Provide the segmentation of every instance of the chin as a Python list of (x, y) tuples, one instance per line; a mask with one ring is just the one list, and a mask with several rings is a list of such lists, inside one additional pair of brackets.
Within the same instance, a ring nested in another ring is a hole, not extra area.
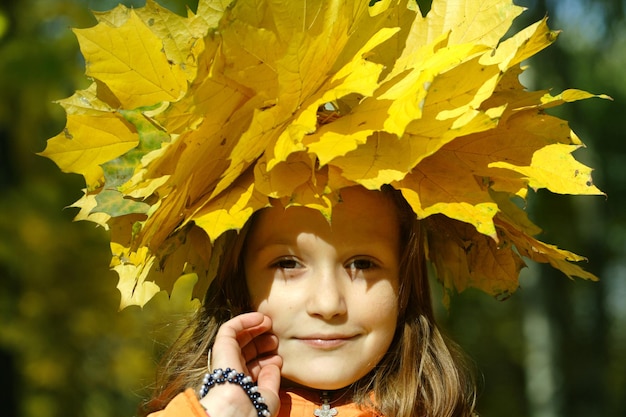
[(318, 371), (305, 374), (299, 373), (294, 375), (284, 370), (282, 374), (283, 378), (283, 385), (289, 387), (300, 387), (325, 391), (331, 391), (345, 388), (360, 379), (363, 375), (356, 375), (352, 378), (344, 374), (340, 375), (330, 375), (327, 373), (324, 375), (318, 375), (322, 372)]

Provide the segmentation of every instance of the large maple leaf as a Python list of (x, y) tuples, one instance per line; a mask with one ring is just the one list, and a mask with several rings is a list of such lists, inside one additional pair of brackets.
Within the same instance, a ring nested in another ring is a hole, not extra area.
[(363, 0), (253, 1), (200, 0), (197, 12), (180, 17), (149, 0), (144, 8), (129, 9), (122, 6), (97, 16), (99, 23), (93, 28), (75, 30), (93, 86), (61, 102), (69, 116), (65, 130), (50, 140), (44, 153), (65, 171), (83, 174), (86, 181), (85, 196), (74, 205), (81, 209), (77, 218), (97, 222), (111, 231), (112, 266), (119, 274), (123, 305), (144, 304), (162, 289), (171, 290), (178, 276), (195, 272), (200, 278), (194, 290), (197, 296), (206, 290), (221, 253), (221, 238), (227, 231), (240, 229), (255, 211), (267, 206), (271, 199), (314, 208), (329, 218), (341, 187), (358, 184), (373, 190), (388, 184), (401, 191), (427, 229), (424, 245), (439, 278), (450, 292), (474, 286), (499, 297), (515, 291), (524, 257), (551, 264), (569, 276), (596, 279), (573, 263), (583, 258), (536, 240), (538, 230), (512, 200), (525, 198), (528, 189), (546, 188), (555, 193), (602, 194), (591, 182), (591, 170), (575, 160), (571, 152), (583, 145), (564, 120), (545, 114), (546, 108), (594, 96), (574, 89), (554, 96), (545, 91), (528, 91), (520, 84), (521, 62), (553, 43), (557, 34), (549, 29), (545, 19), (503, 40), (521, 9), (508, 0), (434, 0), (430, 12), (423, 17), (413, 1), (383, 0), (369, 6)]

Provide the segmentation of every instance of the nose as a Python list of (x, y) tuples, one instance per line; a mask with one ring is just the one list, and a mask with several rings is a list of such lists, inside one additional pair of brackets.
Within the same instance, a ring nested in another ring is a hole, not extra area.
[(309, 315), (319, 317), (327, 320), (347, 314), (346, 293), (347, 289), (344, 275), (346, 274), (344, 269), (329, 265), (318, 269), (314, 279), (310, 280), (311, 284), (306, 307)]

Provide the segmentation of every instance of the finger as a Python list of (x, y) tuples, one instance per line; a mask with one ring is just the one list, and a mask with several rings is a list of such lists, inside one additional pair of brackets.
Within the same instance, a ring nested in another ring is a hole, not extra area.
[(250, 336), (254, 337), (271, 328), (271, 320), (266, 316), (258, 312), (252, 312), (239, 315), (233, 318), (222, 325), (219, 330), (217, 336), (228, 337), (239, 340), (244, 344), (248, 343), (250, 340), (246, 340), (246, 336)]
[(271, 329), (271, 319), (260, 313), (254, 312), (240, 315), (230, 320), (221, 326), (216, 336), (216, 340), (222, 338), (230, 338), (236, 340), (239, 345), (243, 347), (250, 343), (258, 336)]
[(280, 367), (272, 364), (262, 367), (258, 379), (257, 385), (261, 394), (264, 398), (269, 410), (273, 416), (277, 416), (280, 407), (279, 390), (281, 378), (280, 373)]
[[(242, 348), (242, 353), (244, 364), (255, 380), (260, 369), (259, 365), (263, 366), (266, 364), (274, 364), (278, 366), (282, 366), (282, 358), (281, 358), (275, 354), (278, 347), (278, 338), (272, 334), (263, 334), (253, 339), (252, 342)], [(216, 368), (212, 364), (211, 358), (212, 354), (212, 350), (209, 350), (207, 358), (207, 369), (211, 370)], [(269, 359), (274, 357), (276, 356), (277, 360)]]
[(283, 362), (282, 357), (277, 354), (272, 354), (274, 355), (263, 356), (256, 360), (257, 362), (261, 367), (262, 368), (271, 365), (276, 366), (280, 369), (282, 368)]
[(278, 339), (274, 334), (265, 333), (254, 338), (251, 342), (246, 345), (242, 347), (242, 355), (246, 362), (251, 361), (258, 357), (273, 351), (277, 349), (278, 345)]
[(223, 368), (227, 367), (234, 368), (242, 372), (246, 372), (246, 360), (243, 354), (242, 349), (247, 346), (257, 337), (271, 328), (271, 320), (266, 315), (256, 312), (239, 315), (223, 324), (218, 331), (212, 350), (212, 366), (219, 368)]
[(261, 371), (264, 367), (271, 366), (282, 368), (283, 360), (279, 355), (275, 354), (272, 354), (260, 357), (259, 357), (247, 363), (247, 367), (249, 372), (253, 379), (258, 381)]

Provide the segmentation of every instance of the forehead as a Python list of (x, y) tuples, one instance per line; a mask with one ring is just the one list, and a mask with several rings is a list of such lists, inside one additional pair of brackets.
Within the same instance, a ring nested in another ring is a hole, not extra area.
[(255, 221), (248, 239), (259, 245), (275, 240), (287, 239), (303, 233), (309, 233), (339, 241), (366, 242), (383, 241), (387, 240), (397, 242), (399, 235), (399, 221), (398, 210), (391, 197), (382, 192), (367, 190), (357, 187), (342, 190), (341, 201), (334, 206), (330, 223), (316, 210), (303, 207), (290, 207), (274, 206), (263, 210)]
[(333, 207), (331, 226), (334, 230), (340, 227), (349, 227), (353, 226), (365, 229), (371, 229), (394, 230), (399, 227), (398, 210), (393, 201), (389, 195), (379, 191), (372, 191), (357, 187), (353, 187), (342, 190), (341, 197), (342, 201)]

